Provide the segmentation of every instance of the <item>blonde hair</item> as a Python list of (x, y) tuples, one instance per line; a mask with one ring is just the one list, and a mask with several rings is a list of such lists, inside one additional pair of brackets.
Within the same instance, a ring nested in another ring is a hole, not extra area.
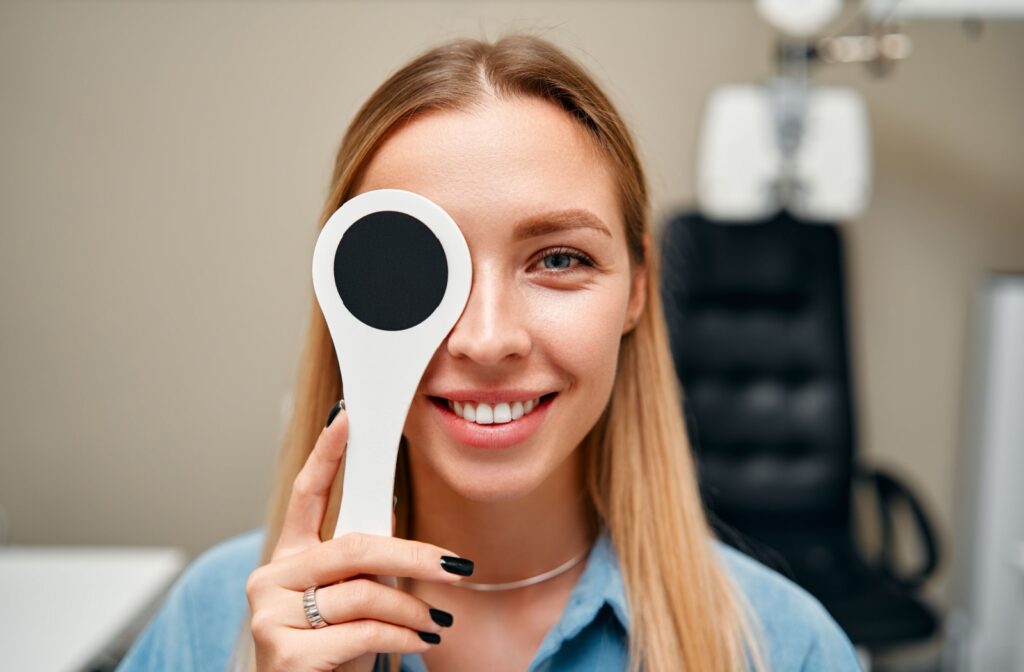
[[(429, 111), (461, 111), (495, 98), (535, 97), (556, 104), (582, 125), (613, 168), (631, 261), (647, 274), (647, 305), (635, 327), (622, 337), (615, 383), (608, 405), (581, 444), (593, 523), (607, 526), (622, 571), (630, 611), (629, 670), (740, 670), (749, 664), (764, 670), (764, 659), (755, 616), (713, 548), (714, 537), (702, 507), (692, 456), (681, 412), (682, 396), (670, 351), (659, 293), (658, 253), (653, 247), (648, 258), (643, 244), (650, 220), (646, 179), (633, 140), (617, 110), (584, 69), (549, 41), (520, 33), (489, 43), (471, 39), (453, 40), (422, 53), (383, 82), (358, 111), (347, 130), (337, 155), (330, 189), (319, 226), (353, 194), (372, 155), (388, 135), (402, 123)], [(293, 482), (322, 430), (325, 413), (343, 393), (335, 351), (323, 316), (314, 300), (296, 387), (293, 414), (280, 457), (268, 512), (261, 565), (267, 562), (277, 541)], [(408, 471), (403, 437), (396, 477), (398, 500), (396, 536), (404, 537), (409, 516)], [(241, 626), (234, 654), (236, 669), (254, 669), (249, 620)], [(332, 493), (332, 515), (323, 523), (321, 538), (332, 537), (342, 478), (338, 475)], [(390, 666), (396, 670), (397, 655), (391, 655)]]

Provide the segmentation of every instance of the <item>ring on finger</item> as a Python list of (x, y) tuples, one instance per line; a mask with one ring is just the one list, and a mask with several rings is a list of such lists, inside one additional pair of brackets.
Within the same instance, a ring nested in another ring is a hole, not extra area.
[(325, 627), (329, 624), (323, 619), (317, 606), (315, 594), (318, 587), (317, 585), (312, 585), (305, 590), (303, 596), (303, 607), (307, 620), (312, 628), (316, 629)]

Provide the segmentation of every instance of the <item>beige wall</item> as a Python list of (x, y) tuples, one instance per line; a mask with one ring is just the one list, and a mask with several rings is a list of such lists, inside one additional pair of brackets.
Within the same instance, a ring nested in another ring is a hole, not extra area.
[[(658, 216), (692, 201), (694, 149), (703, 99), (715, 84), (758, 80), (768, 74), (772, 34), (745, 2), (481, 3), (465, 2), (208, 3), (41, 3), (0, 5), (0, 495), (18, 543), (177, 544), (193, 552), (260, 522), (310, 299), (309, 261), (333, 152), (350, 117), (376, 84), (413, 54), (442, 39), (462, 35), (493, 37), (513, 28), (542, 32), (582, 60), (605, 85), (635, 130), (648, 167)], [(1024, 269), (1024, 23), (988, 25), (981, 41), (970, 41), (952, 24), (913, 25), (916, 54), (889, 78), (878, 81), (856, 66), (822, 72), (819, 81), (856, 85), (868, 99), (873, 123), (876, 178), (871, 210), (849, 226), (853, 339), (864, 452), (911, 478), (949, 540), (954, 518), (971, 291), (985, 269)]]

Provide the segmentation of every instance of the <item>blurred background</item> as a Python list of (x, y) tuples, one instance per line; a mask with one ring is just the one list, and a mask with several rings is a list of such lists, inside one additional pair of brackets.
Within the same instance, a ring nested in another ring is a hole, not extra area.
[[(892, 630), (858, 635), (867, 663), (879, 669), (1024, 669), (1024, 502), (1016, 492), (1024, 472), (1021, 275), (1024, 263), (1024, 6), (1013, 2), (767, 2), (714, 0), (501, 2), (33, 2), (0, 4), (0, 519), (1, 558), (28, 571), (47, 551), (152, 547), (181, 549), (155, 559), (147, 601), (127, 602), (126, 613), (150, 605), (175, 569), (221, 539), (261, 525), (311, 299), (310, 260), (334, 154), (351, 116), (376, 86), (409, 58), (444, 39), (526, 31), (554, 41), (587, 67), (611, 96), (635, 134), (651, 183), (656, 232), (713, 225), (715, 232), (779, 231), (781, 243), (732, 243), (713, 232), (716, 264), (734, 263), (812, 231), (828, 232), (822, 274), (786, 280), (807, 288), (834, 287), (824, 304), (832, 326), (840, 440), (802, 449), (831, 461), (830, 491), (858, 503), (866, 479), (868, 501), (914, 500), (893, 516), (893, 563), (876, 563), (886, 519), (871, 502), (851, 524), (841, 510), (829, 535), (851, 529), (866, 558), (868, 581), (885, 581), (907, 617)], [(87, 642), (67, 669), (94, 669), (108, 642)], [(715, 287), (699, 301), (723, 300), (730, 311), (757, 299), (757, 286), (731, 298)], [(994, 587), (976, 578), (986, 560), (1009, 573)], [(756, 539), (758, 522), (723, 510), (726, 522)], [(123, 615), (98, 637), (131, 638)], [(700, 339), (676, 331), (677, 355)], [(11, 590), (20, 575), (0, 565), (0, 581)], [(799, 559), (782, 557), (779, 564), (799, 575)], [(699, 436), (716, 420), (692, 418)], [(700, 449), (714, 450), (714, 438), (701, 435)], [(680, 315), (697, 308), (680, 298)]]

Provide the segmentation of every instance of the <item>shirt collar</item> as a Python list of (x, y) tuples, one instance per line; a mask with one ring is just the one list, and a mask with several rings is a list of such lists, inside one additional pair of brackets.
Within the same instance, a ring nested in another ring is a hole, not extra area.
[(595, 620), (603, 607), (608, 605), (627, 635), (629, 628), (629, 614), (624, 585), (616, 553), (607, 529), (603, 526), (588, 556), (584, 570), (574, 587), (560, 621), (548, 634), (537, 653), (538, 661), (559, 649), (562, 643), (574, 637)]

